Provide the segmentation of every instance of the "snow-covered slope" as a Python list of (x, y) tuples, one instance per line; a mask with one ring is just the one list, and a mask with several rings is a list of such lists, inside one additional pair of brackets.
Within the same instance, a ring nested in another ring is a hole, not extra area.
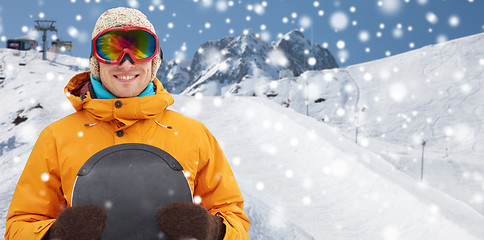
[(348, 139), (352, 139), (368, 149), (380, 155), (399, 169), (415, 179), (421, 180), (422, 154), (424, 158), (423, 178), (425, 182), (467, 203), (479, 212), (484, 215), (484, 134), (483, 130), (484, 114), (484, 90), (481, 83), (484, 78), (484, 33), (460, 39), (426, 47), (406, 53), (372, 62), (331, 70), (306, 72), (299, 77), (284, 78), (279, 80), (255, 80), (242, 83), (239, 94), (265, 96), (279, 104), (289, 107), (329, 125), (338, 127)]

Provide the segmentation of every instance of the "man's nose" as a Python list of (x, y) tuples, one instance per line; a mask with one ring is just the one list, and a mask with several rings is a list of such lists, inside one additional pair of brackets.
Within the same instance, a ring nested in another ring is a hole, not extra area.
[(124, 68), (132, 68), (130, 67), (134, 66), (134, 62), (130, 56), (130, 55), (126, 53), (123, 57), (120, 63), (119, 62), (119, 67)]

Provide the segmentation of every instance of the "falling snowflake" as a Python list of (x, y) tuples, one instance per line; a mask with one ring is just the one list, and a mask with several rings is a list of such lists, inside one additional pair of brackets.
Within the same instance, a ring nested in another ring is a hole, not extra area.
[(283, 51), (279, 50), (280, 49), (275, 49), (268, 53), (268, 58), (270, 61), (269, 63), (273, 65), (278, 66), (285, 67), (289, 65), (289, 62), (286, 57)]
[(72, 26), (71, 26), (69, 27), (68, 27), (67, 31), (70, 37), (71, 36), (73, 38), (77, 38), (79, 36), (79, 32), (78, 29)]
[(311, 66), (315, 66), (317, 62), (316, 58), (312, 57), (311, 56), (308, 60), (308, 64)]
[(48, 173), (43, 173), (41, 176), (41, 180), (45, 182), (47, 182), (48, 181), (50, 177)]
[(232, 163), (236, 166), (240, 165), (241, 163), (241, 158), (239, 157), (236, 157), (232, 158)]
[(448, 37), (444, 34), (439, 34), (436, 38), (436, 43), (442, 43), (448, 41)]
[(402, 7), (401, 0), (382, 0), (377, 3), (383, 13), (387, 15), (394, 15), (398, 13), (401, 9)]
[(221, 98), (219, 97), (215, 97), (213, 100), (213, 102), (214, 106), (218, 107), (222, 106), (222, 102), (223, 103)]
[(279, 151), (278, 147), (276, 145), (270, 144), (264, 144), (260, 146), (261, 151), (266, 153), (272, 156), (278, 155), (277, 154)]
[(432, 24), (436, 24), (438, 22), (438, 18), (437, 15), (432, 12), (427, 12), (425, 16), (426, 20), (430, 23)]
[(338, 51), (338, 55), (340, 62), (344, 63), (349, 57), (349, 51), (348, 51), (345, 49), (340, 49), (342, 50)]
[(310, 205), (311, 203), (311, 198), (307, 196), (303, 198), (302, 201), (304, 205)]
[(370, 39), (370, 33), (368, 31), (364, 30), (360, 31), (360, 32), (358, 36), (358, 39), (362, 42), (368, 42)]
[(139, 2), (136, 0), (127, 0), (127, 3), (129, 7), (134, 8), (139, 8)]
[(289, 169), (285, 171), (285, 177), (288, 178), (292, 178), (294, 176), (294, 172), (291, 170)]
[(338, 49), (342, 49), (345, 48), (345, 41), (341, 40), (338, 40), (336, 44), (336, 45)]
[(428, 0), (417, 0), (417, 3), (421, 5), (426, 5), (428, 2)]
[(397, 26), (397, 27), (393, 29), (392, 33), (394, 38), (399, 39), (403, 37), (403, 33), (404, 33), (400, 25), (400, 27)]
[(407, 88), (403, 83), (399, 83), (399, 82), (391, 85), (389, 89), (389, 94), (394, 101), (398, 102), (402, 102), (405, 98), (407, 94)]
[(337, 11), (333, 13), (330, 18), (330, 25), (334, 30), (339, 31), (346, 29), (348, 25), (349, 21), (347, 14), (341, 11)]
[(337, 116), (341, 117), (345, 115), (346, 113), (346, 111), (342, 108), (338, 108), (336, 112)]
[(254, 7), (254, 12), (259, 15), (264, 15), (265, 13), (265, 7), (263, 5), (259, 4), (255, 4)]
[(55, 74), (52, 72), (48, 71), (46, 74), (46, 78), (48, 81), (52, 81), (55, 77)]
[(478, 204), (482, 205), (484, 202), (484, 195), (481, 193), (477, 193), (472, 196), (471, 203)]
[(195, 204), (201, 204), (202, 200), (203, 199), (199, 196), (194, 196), (193, 201)]
[(460, 20), (458, 16), (456, 15), (451, 15), (449, 18), (448, 22), (449, 26), (454, 27), (454, 28), (459, 26), (460, 22)]
[(228, 8), (229, 6), (225, 0), (218, 0), (216, 4), (216, 7), (217, 11), (221, 12), (225, 12)]
[(308, 16), (302, 16), (299, 20), (299, 25), (301, 28), (305, 28), (306, 29), (311, 27), (312, 23), (312, 21), (310, 17)]

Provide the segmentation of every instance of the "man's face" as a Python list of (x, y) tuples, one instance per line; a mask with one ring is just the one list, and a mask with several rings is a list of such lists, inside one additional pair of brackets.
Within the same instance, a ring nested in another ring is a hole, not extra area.
[(100, 75), (101, 81), (105, 89), (114, 95), (118, 97), (135, 97), (145, 90), (151, 79), (152, 60), (145, 63), (137, 63), (133, 64), (129, 61), (124, 61), (123, 63), (118, 65), (99, 63), (100, 71)]

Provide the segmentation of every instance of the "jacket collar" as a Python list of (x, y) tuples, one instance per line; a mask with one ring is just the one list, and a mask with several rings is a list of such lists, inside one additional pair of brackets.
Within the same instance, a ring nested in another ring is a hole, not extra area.
[(103, 121), (115, 121), (118, 129), (125, 129), (134, 124), (140, 120), (153, 118), (163, 113), (166, 108), (174, 103), (174, 98), (164, 89), (160, 81), (156, 77), (153, 81), (156, 87), (156, 94), (148, 96), (140, 97), (105, 99), (93, 99), (90, 92), (85, 86), (89, 84), (90, 80), (90, 72), (88, 71), (76, 75), (71, 79), (65, 88), (64, 92), (76, 111), (84, 110), (90, 113), (96, 120)]

